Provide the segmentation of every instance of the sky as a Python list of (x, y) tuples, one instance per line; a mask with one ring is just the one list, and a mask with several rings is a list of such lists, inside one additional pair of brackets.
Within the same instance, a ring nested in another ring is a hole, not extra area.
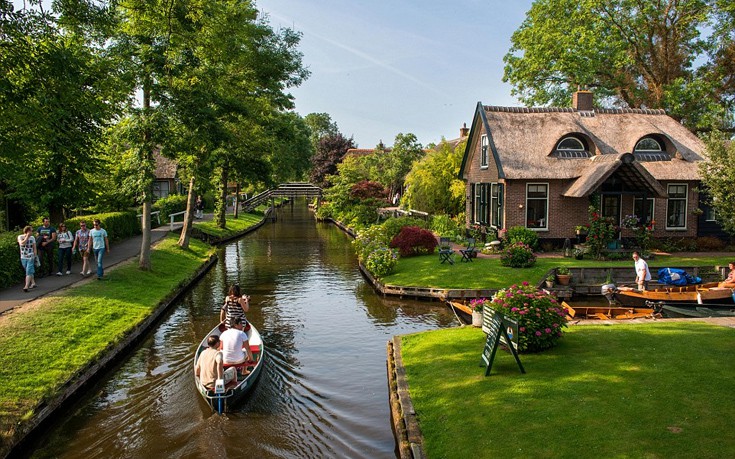
[(257, 8), (268, 15), (269, 21), (274, 28), (289, 27), (303, 34), (299, 48), (303, 55), (303, 62), (312, 74), (305, 82), (289, 91), (295, 98), (296, 111), (303, 116), (312, 113), (327, 113), (346, 137), (352, 136), (360, 148), (373, 148), (381, 141), (390, 147), (398, 133), (413, 133), (423, 145), (459, 137), (459, 130), (465, 122), (469, 128), (478, 101), (485, 105), (518, 106), (522, 105), (511, 93), (511, 85), (502, 82), (503, 58), (510, 48), (510, 36), (521, 24), (533, 0), (359, 0), (256, 0)]

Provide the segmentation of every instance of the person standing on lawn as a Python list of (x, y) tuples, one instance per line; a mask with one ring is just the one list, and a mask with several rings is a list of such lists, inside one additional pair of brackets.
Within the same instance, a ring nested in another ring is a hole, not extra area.
[(57, 276), (61, 276), (63, 270), (64, 260), (66, 257), (67, 265), (66, 273), (67, 275), (71, 274), (72, 254), (72, 247), (74, 239), (74, 235), (69, 231), (64, 223), (59, 223), (59, 230), (57, 233), (57, 239), (59, 244), (58, 249), (58, 267)]
[(109, 246), (108, 235), (105, 229), (101, 228), (101, 223), (99, 219), (94, 219), (94, 228), (90, 232), (90, 236), (92, 240), (92, 247), (97, 263), (97, 279), (101, 280), (104, 274), (103, 265), (103, 258), (105, 254), (110, 252)]
[(50, 225), (50, 221), (48, 217), (44, 217), (42, 226), (37, 229), (36, 241), (38, 242), (38, 246), (39, 256), (41, 263), (39, 270), (40, 277), (52, 274), (53, 266), (53, 250), (57, 235), (56, 228)]
[(82, 258), (82, 268), (81, 275), (88, 275), (92, 272), (89, 268), (89, 261), (88, 261), (90, 249), (90, 231), (87, 227), (86, 223), (83, 219), (80, 223), (80, 229), (76, 231), (72, 252), (78, 250)]
[(635, 269), (636, 273), (636, 281), (639, 290), (644, 291), (647, 289), (648, 283), (651, 279), (651, 275), (646, 261), (642, 258), (640, 256), (639, 252), (635, 251), (632, 255), (634, 262)]
[(26, 226), (22, 234), (17, 237), (20, 248), (20, 260), (25, 272), (25, 282), (23, 291), (27, 292), (31, 289), (36, 287), (34, 276), (35, 274), (35, 261), (37, 254), (37, 250), (35, 237), (33, 235), (33, 228), (30, 226)]

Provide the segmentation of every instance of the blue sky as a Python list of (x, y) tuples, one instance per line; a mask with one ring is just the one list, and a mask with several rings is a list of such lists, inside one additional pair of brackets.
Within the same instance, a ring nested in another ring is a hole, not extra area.
[(511, 86), (502, 82), (503, 58), (510, 46), (510, 36), (521, 24), (532, 0), (458, 0), (454, 1), (424, 0), (393, 1), (377, 0), (257, 0), (257, 8), (268, 14), (273, 27), (291, 27), (303, 34), (300, 49), (312, 76), (297, 88), (292, 88), (297, 111), (303, 116), (313, 112), (327, 112), (346, 136), (353, 136), (360, 148), (373, 148), (380, 140), (391, 146), (397, 133), (414, 133), (422, 144), (458, 137), (462, 122), (469, 126), (478, 100), (487, 105), (521, 106), (510, 94)]

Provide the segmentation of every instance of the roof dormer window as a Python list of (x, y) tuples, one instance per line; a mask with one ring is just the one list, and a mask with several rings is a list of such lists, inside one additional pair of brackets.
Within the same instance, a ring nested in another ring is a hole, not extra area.
[(559, 158), (587, 158), (590, 156), (589, 151), (584, 142), (580, 139), (574, 136), (566, 136), (557, 145), (555, 149), (555, 156)]
[(638, 161), (667, 161), (671, 159), (670, 155), (664, 150), (664, 144), (654, 137), (652, 136), (646, 136), (638, 141), (634, 149), (634, 155)]

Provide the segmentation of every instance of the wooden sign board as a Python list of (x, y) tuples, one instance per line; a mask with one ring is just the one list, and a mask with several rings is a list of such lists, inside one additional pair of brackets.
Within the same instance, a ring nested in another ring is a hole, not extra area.
[[(483, 315), (483, 330), (488, 330), (485, 344), (482, 354), (482, 360), (486, 367), (485, 377), (489, 375), (499, 343), (503, 341), (513, 355), (522, 374), (526, 372), (520, 361), (517, 350), (518, 325), (517, 321), (505, 317), (500, 313), (491, 309), (485, 311)], [(512, 343), (508, 347), (507, 343)]]

